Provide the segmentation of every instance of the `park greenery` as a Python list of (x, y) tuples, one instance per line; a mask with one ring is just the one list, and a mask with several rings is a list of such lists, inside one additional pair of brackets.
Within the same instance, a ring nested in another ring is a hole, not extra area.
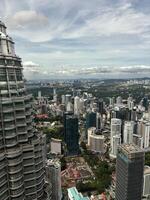
[(50, 127), (52, 128), (46, 127), (42, 128), (43, 133), (46, 134), (46, 143), (49, 143), (51, 139), (52, 138), (59, 139), (63, 140), (63, 135), (64, 135), (63, 131), (64, 131), (62, 126), (57, 126), (59, 127)]
[(109, 166), (108, 162), (104, 160), (102, 162), (99, 158), (98, 155), (94, 154), (92, 154), (88, 149), (87, 151), (86, 146), (84, 142), (81, 143), (82, 152), (82, 156), (83, 156), (85, 160), (91, 168), (95, 176), (95, 179), (92, 179), (87, 182), (83, 183), (84, 182), (78, 182), (77, 185), (78, 190), (82, 192), (91, 191), (95, 190), (96, 191), (99, 193), (101, 193), (105, 191), (105, 189), (109, 187), (111, 183), (111, 175), (114, 169), (113, 167)]

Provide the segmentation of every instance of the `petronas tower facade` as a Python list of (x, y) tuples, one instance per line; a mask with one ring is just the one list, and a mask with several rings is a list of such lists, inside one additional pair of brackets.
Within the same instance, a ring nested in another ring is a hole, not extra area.
[(44, 191), (44, 170), (42, 154), (42, 138), (35, 128), (32, 117), (32, 96), (27, 94), (26, 91), (23, 79), (21, 59), (15, 54), (14, 43), (12, 39), (7, 35), (5, 26), (0, 20), (0, 200), (42, 200), (46, 199)]

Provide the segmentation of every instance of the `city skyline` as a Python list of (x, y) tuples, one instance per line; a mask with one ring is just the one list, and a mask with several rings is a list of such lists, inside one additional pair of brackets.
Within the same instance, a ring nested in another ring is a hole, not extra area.
[(150, 8), (148, 0), (134, 0), (111, 0), (107, 1), (101, 0), (87, 1), (71, 0), (31, 0), (29, 1), (25, 0), (19, 1), (1, 0), (0, 15), (0, 20), (4, 21), (8, 29), (8, 33), (15, 39), (16, 43), (17, 54), (23, 58), (24, 70), (25, 78), (29, 79), (48, 78), (55, 77), (62, 78), (80, 78), (84, 77), (99, 78), (110, 78), (143, 77), (150, 75), (150, 60), (149, 56), (150, 48), (149, 46), (150, 40), (149, 34), (150, 30), (150, 16), (149, 12)]

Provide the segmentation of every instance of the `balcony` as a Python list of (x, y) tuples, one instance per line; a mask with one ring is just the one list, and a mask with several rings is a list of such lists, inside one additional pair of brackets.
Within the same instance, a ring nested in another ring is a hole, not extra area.
[(8, 159), (8, 166), (15, 166), (21, 163), (22, 162), (22, 158), (20, 157), (12, 159)]
[(16, 137), (16, 133), (14, 132), (6, 132), (5, 130), (5, 138), (8, 139)]
[(14, 198), (19, 196), (23, 194), (24, 193), (24, 189), (23, 186), (20, 188), (15, 190), (11, 190), (11, 193), (10, 194), (12, 198)]
[(14, 174), (19, 172), (22, 171), (22, 165), (16, 165), (18, 166), (14, 166), (7, 168), (9, 169), (8, 172), (10, 174)]
[(23, 161), (24, 166), (34, 165), (34, 160), (32, 159), (27, 159), (29, 160), (25, 159)]
[(8, 125), (6, 126), (5, 124), (4, 130), (7, 130), (5, 131), (15, 129), (15, 125)]
[(24, 174), (31, 173), (35, 171), (34, 165), (30, 165), (32, 166), (28, 166), (24, 167)]
[(26, 181), (25, 181), (24, 185), (25, 183), (25, 188), (36, 186), (36, 183), (35, 178), (34, 180)]
[(32, 187), (30, 188), (26, 188), (25, 191), (26, 196), (27, 195), (36, 193), (36, 187)]
[(9, 181), (17, 181), (23, 178), (23, 174), (22, 173), (19, 173), (15, 174), (10, 174), (9, 177)]

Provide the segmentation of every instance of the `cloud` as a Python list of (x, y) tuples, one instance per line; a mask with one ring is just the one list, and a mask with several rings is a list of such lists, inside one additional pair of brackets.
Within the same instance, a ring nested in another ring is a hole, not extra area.
[[(1, 19), (5, 22), (8, 27), (8, 33), (13, 37), (16, 44), (17, 53), (25, 60), (31, 60), (43, 67), (43, 71), (50, 71), (54, 74), (53, 70), (54, 66), (56, 71), (63, 72), (65, 74), (71, 74), (66, 70), (71, 70), (72, 68), (65, 70), (66, 69), (61, 70), (60, 66), (64, 65), (71, 66), (86, 66), (87, 71), (83, 69), (83, 73), (89, 74), (92, 73), (99, 73), (100, 69), (88, 69), (92, 66), (135, 66), (140, 65), (149, 66), (150, 60), (149, 54), (150, 52), (150, 36), (150, 9), (145, 0), (141, 1), (137, 0), (92, 0), (28, 0), (30, 1), (24, 0), (1, 0), (0, 15)], [(37, 66), (30, 69), (38, 71), (39, 67)], [(123, 75), (125, 74), (127, 69), (124, 69)], [(77, 67), (72, 70), (78, 70)]]
[(43, 27), (48, 24), (48, 18), (42, 14), (35, 12), (37, 11), (31, 10), (22, 10), (24, 11), (20, 11), (16, 13), (15, 14), (11, 19), (10, 22), (8, 20), (8, 26), (12, 29), (17, 30), (15, 29), (19, 30), (17, 29), (23, 30), (21, 29), (25, 30), (27, 29), (32, 30), (39, 29)]
[(60, 78), (108, 78), (121, 78), (136, 77), (140, 77), (149, 76), (150, 74), (150, 66), (148, 65), (143, 65), (125, 66), (119, 66), (121, 67), (115, 66), (90, 66), (92, 67), (84, 66), (59, 66), (57, 71), (54, 69), (48, 69), (44, 71), (42, 66), (36, 64), (31, 61), (28, 61), (23, 64), (25, 71), (25, 77), (28, 79), (35, 79), (42, 78), (40, 79)]

